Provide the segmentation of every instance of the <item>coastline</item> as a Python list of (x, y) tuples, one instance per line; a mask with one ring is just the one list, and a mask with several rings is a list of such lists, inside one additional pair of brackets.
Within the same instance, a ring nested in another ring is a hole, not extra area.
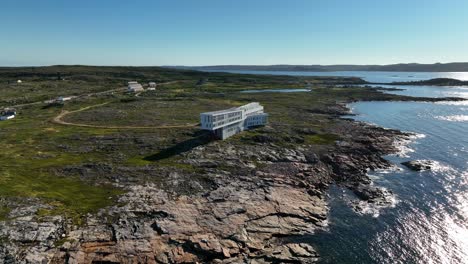
[[(270, 125), (240, 134), (226, 141), (212, 141), (208, 134), (192, 129), (182, 132), (155, 152), (153, 146), (156, 136), (144, 131), (137, 134), (114, 132), (103, 135), (91, 135), (89, 146), (84, 143), (87, 138), (82, 134), (72, 138), (82, 144), (77, 148), (60, 146), (61, 151), (78, 151), (92, 154), (96, 147), (109, 146), (105, 151), (133, 146), (138, 150), (138, 166), (127, 163), (128, 159), (117, 158), (111, 162), (79, 163), (53, 168), (52, 172), (61, 177), (78, 177), (84, 181), (94, 180), (98, 184), (109, 184), (125, 190), (114, 204), (83, 216), (78, 223), (66, 215), (54, 214), (54, 207), (36, 198), (21, 201), (20, 206), (8, 213), (9, 221), (0, 221), (0, 236), (5, 242), (0, 248), (0, 260), (25, 260), (78, 263), (98, 261), (109, 263), (129, 263), (141, 261), (148, 263), (182, 263), (186, 262), (225, 263), (248, 261), (255, 263), (274, 263), (283, 262), (312, 263), (321, 258), (311, 245), (292, 240), (285, 242), (285, 238), (311, 235), (327, 225), (329, 208), (326, 199), (326, 192), (332, 183), (352, 191), (363, 203), (381, 206), (392, 204), (387, 195), (392, 191), (373, 186), (367, 171), (387, 168), (392, 165), (383, 156), (397, 152), (396, 142), (410, 139), (410, 133), (384, 128), (345, 118), (349, 113), (348, 103), (363, 101), (418, 101), (431, 102), (465, 100), (458, 98), (429, 98), (404, 96), (384, 93), (377, 88), (362, 88), (330, 87), (327, 83), (306, 94), (243, 94), (234, 92), (223, 94), (226, 99), (241, 102), (255, 100), (264, 101), (275, 118)], [(218, 98), (219, 94), (193, 93), (204, 100)], [(87, 116), (76, 115), (69, 120), (86, 121)], [(151, 97), (131, 101), (140, 104), (150, 101)], [(167, 104), (173, 107), (172, 94), (168, 94)], [(118, 98), (118, 104), (131, 102)], [(91, 112), (90, 116), (99, 117), (99, 112)], [(332, 79), (333, 84), (340, 84), (340, 79)], [(303, 79), (293, 85), (304, 84)]]
[[(262, 144), (251, 148), (238, 146), (228, 142), (216, 142), (196, 148), (184, 154), (181, 163), (201, 168), (214, 175), (213, 190), (194, 196), (175, 196), (152, 185), (133, 186), (118, 201), (125, 206), (107, 208), (94, 216), (88, 215), (86, 227), (78, 227), (68, 224), (65, 219), (58, 217), (42, 219), (43, 232), (41, 246), (30, 247), (28, 255), (35, 259), (45, 259), (52, 253), (55, 260), (79, 263), (96, 260), (116, 262), (122, 259), (128, 262), (151, 258), (158, 263), (178, 263), (194, 261), (225, 263), (247, 259), (260, 263), (289, 261), (307, 263), (315, 261), (320, 257), (311, 246), (303, 243), (281, 243), (280, 237), (308, 235), (326, 226), (328, 207), (325, 200), (324, 193), (332, 183), (349, 188), (362, 201), (372, 204), (385, 205), (390, 202), (386, 200), (387, 192), (370, 184), (371, 180), (367, 175), (368, 170), (385, 169), (392, 165), (381, 156), (397, 152), (396, 140), (409, 140), (410, 134), (341, 118), (349, 113), (349, 109), (340, 103), (327, 110), (329, 116), (342, 124), (334, 133), (349, 136), (324, 152), (302, 148), (284, 149), (274, 143)], [(67, 233), (67, 238), (60, 246), (46, 250), (42, 243), (50, 244), (50, 239), (46, 235), (63, 233)], [(215, 161), (221, 157), (232, 157), (226, 162), (238, 172), (234, 174)], [(28, 226), (24, 219), (18, 218), (14, 226)], [(174, 172), (171, 177), (175, 183), (183, 177)], [(247, 155), (256, 162), (244, 160)], [(258, 141), (268, 141), (268, 138), (257, 138)]]

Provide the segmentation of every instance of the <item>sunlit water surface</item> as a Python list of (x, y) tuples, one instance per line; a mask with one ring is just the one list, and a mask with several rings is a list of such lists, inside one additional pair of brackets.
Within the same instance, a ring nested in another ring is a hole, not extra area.
[[(392, 170), (370, 173), (375, 185), (383, 187), (394, 192), (396, 204), (388, 208), (382, 208), (362, 214), (355, 213), (349, 206), (349, 199), (354, 197), (350, 193), (335, 186), (330, 193), (330, 222), (327, 230), (309, 238), (308, 241), (317, 247), (322, 256), (322, 263), (468, 263), (468, 102), (417, 103), (413, 102), (360, 102), (351, 105), (356, 120), (367, 122), (390, 128), (418, 133), (413, 142), (402, 148), (401, 154), (387, 157), (397, 166)], [(433, 87), (405, 86), (406, 91), (396, 91), (392, 93), (416, 96), (439, 97), (450, 97), (454, 96), (468, 98), (468, 89), (463, 87)], [(431, 171), (413, 172), (400, 165), (402, 161), (425, 159), (437, 161), (437, 166)]]

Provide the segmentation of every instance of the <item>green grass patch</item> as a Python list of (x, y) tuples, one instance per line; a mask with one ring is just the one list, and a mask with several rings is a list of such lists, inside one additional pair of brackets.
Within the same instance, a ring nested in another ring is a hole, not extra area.
[(341, 138), (337, 135), (333, 134), (317, 134), (315, 135), (307, 135), (304, 137), (305, 141), (306, 144), (317, 145), (324, 145), (333, 144), (338, 140)]
[(126, 163), (127, 164), (131, 166), (145, 166), (149, 165), (156, 166), (178, 169), (188, 172), (199, 172), (199, 169), (198, 169), (190, 164), (181, 163), (180, 161), (180, 157), (178, 156), (174, 156), (161, 159), (154, 161), (148, 160), (147, 157), (141, 156), (136, 156), (127, 160)]
[(8, 219), (8, 214), (10, 213), (11, 209), (9, 207), (5, 206), (0, 206), (0, 221), (4, 221)]
[(115, 200), (117, 196), (123, 193), (123, 191), (109, 186), (95, 186), (85, 183), (78, 179), (54, 176), (47, 173), (41, 172), (34, 173), (23, 171), (23, 172), (12, 174), (1, 173), (0, 180), (2, 183), (0, 186), (0, 196), (13, 197), (36, 197), (53, 206), (54, 209), (41, 212), (44, 215), (65, 215), (72, 218), (76, 224), (81, 217), (88, 213), (96, 212), (99, 209), (111, 205)]

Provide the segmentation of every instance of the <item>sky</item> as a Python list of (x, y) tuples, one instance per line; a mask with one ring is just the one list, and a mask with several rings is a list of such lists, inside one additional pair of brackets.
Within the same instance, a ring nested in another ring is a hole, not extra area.
[(276, 0), (78, 0), (0, 0), (0, 66), (24, 66), (70, 64), (103, 65), (220, 65), (320, 64), (372, 64), (457, 62), (468, 61), (468, 0)]

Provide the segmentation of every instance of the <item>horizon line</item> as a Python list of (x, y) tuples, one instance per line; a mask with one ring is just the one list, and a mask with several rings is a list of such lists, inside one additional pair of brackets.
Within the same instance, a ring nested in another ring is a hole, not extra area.
[(0, 65), (0, 68), (11, 68), (34, 67), (45, 67), (68, 66), (78, 66), (101, 67), (209, 67), (232, 66), (319, 66), (323, 67), (334, 66), (382, 66), (405, 65), (435, 65), (458, 64), (468, 64), (468, 62), (458, 61), (460, 62), (445, 62), (423, 63), (414, 62), (404, 63), (376, 64), (354, 64), (350, 63), (338, 64), (280, 64), (282, 63), (276, 64), (223, 64), (201, 65), (186, 65), (182, 64), (170, 65), (131, 65), (117, 64), (113, 65), (111, 64), (107, 65), (103, 64), (53, 64), (45, 65), (47, 64), (39, 65), (24, 65), (18, 66), (4, 65)]

